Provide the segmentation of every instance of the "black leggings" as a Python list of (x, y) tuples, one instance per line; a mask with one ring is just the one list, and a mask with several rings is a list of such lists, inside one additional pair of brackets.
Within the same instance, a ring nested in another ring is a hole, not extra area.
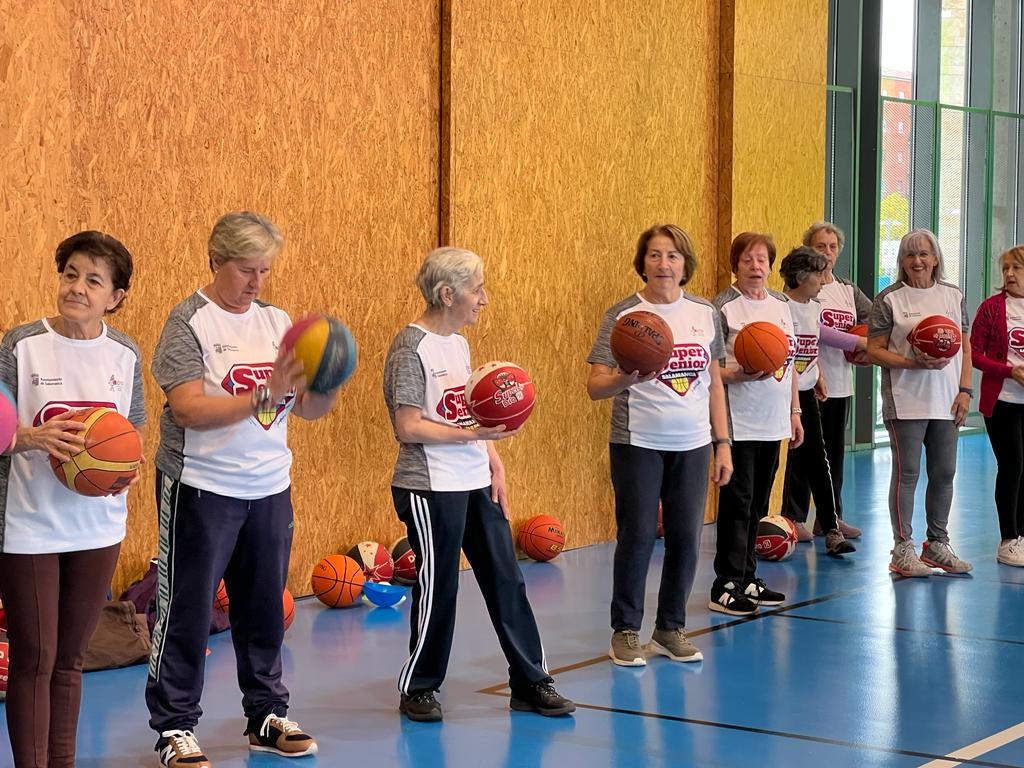
[(1013, 539), (1024, 534), (1024, 404), (1019, 404), (997, 401), (992, 416), (985, 418), (986, 429), (997, 461), (997, 471), (995, 483), (995, 498), (1002, 540)]
[(804, 441), (796, 448), (790, 450), (786, 465), (781, 513), (791, 520), (802, 523), (807, 521), (812, 492), (815, 503), (817, 520), (825, 533), (837, 528), (837, 518), (835, 506), (835, 496), (829, 462), (824, 441), (819, 405), (812, 390), (799, 391), (799, 399), (802, 412), (801, 419), (804, 430)]

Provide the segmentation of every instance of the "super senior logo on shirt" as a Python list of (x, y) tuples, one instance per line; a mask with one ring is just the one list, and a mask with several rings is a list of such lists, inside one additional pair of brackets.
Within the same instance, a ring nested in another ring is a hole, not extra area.
[[(255, 390), (258, 385), (267, 383), (271, 377), (273, 369), (273, 363), (239, 363), (231, 366), (221, 383), (222, 388), (232, 396)], [(289, 393), (270, 410), (259, 412), (256, 420), (264, 430), (269, 430), (294, 397), (294, 393)]]
[(693, 383), (707, 367), (710, 359), (708, 354), (704, 347), (699, 344), (686, 343), (674, 345), (671, 357), (667, 365), (658, 375), (658, 380), (670, 388), (681, 397), (688, 393)]
[(468, 411), (463, 386), (447, 389), (443, 392), (436, 406), (436, 413), (446, 421), (461, 428), (467, 428), (475, 425), (475, 421)]

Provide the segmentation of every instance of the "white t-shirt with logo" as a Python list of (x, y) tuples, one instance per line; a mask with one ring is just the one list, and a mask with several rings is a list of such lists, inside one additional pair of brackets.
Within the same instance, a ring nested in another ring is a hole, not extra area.
[(736, 441), (772, 441), (790, 438), (792, 434), (791, 417), (792, 400), (792, 368), (795, 350), (794, 325), (787, 297), (770, 289), (764, 300), (754, 300), (745, 296), (734, 286), (730, 286), (713, 299), (713, 304), (721, 311), (726, 337), (726, 367), (730, 370), (740, 370), (734, 352), (736, 335), (748, 323), (759, 321), (773, 323), (785, 333), (789, 342), (789, 354), (782, 367), (771, 376), (757, 381), (731, 383), (726, 386), (733, 434)]
[(638, 383), (614, 397), (610, 442), (637, 446), (655, 450), (686, 451), (706, 446), (711, 442), (710, 409), (710, 367), (725, 356), (719, 315), (713, 306), (705, 300), (683, 293), (678, 300), (670, 304), (652, 304), (637, 293), (618, 303), (605, 313), (597, 338), (588, 356), (588, 363), (617, 368), (610, 346), (611, 332), (617, 320), (624, 315), (638, 311), (652, 312), (664, 319), (671, 329), (674, 343), (672, 356), (667, 366), (652, 380)]
[[(137, 427), (146, 422), (139, 350), (132, 339), (105, 324), (99, 338), (86, 340), (71, 339), (56, 333), (45, 319), (13, 328), (0, 342), (0, 378), (16, 398), (19, 424), (37, 426), (63, 412), (100, 406), (115, 409)], [(110, 546), (123, 540), (126, 530), (126, 495), (87, 497), (72, 491), (56, 479), (47, 452), (34, 450), (0, 457), (0, 552), (22, 554), (40, 554), (87, 550)]]
[[(1024, 365), (1024, 298), (1015, 298), (1005, 294), (1008, 347), (1006, 365), (1013, 367)], [(998, 400), (1016, 404), (1024, 404), (1024, 387), (1010, 376), (1004, 380)]]
[[(819, 324), (842, 331), (848, 331), (857, 324), (859, 316), (865, 323), (870, 306), (866, 297), (861, 298), (864, 307), (860, 311), (857, 305), (858, 291), (855, 286), (836, 277), (831, 283), (823, 284), (818, 299), (821, 308)], [(854, 395), (853, 366), (845, 357), (843, 350), (834, 347), (822, 346), (819, 351), (819, 363), (827, 383), (829, 398), (843, 398)]]
[[(154, 353), (151, 372), (165, 393), (184, 383), (201, 379), (205, 396), (226, 398), (250, 391), (269, 380), (281, 338), (291, 325), (287, 313), (271, 305), (254, 301), (245, 313), (230, 313), (217, 305), (198, 291), (172, 309)], [(294, 394), (288, 394), (266, 413), (227, 426), (210, 429), (183, 428), (176, 424), (166, 403), (161, 418), (161, 431), (156, 463), (161, 471), (189, 486), (238, 499), (258, 499), (281, 492), (289, 487), (292, 455), (287, 443), (287, 416), (294, 404)]]
[[(914, 358), (913, 348), (907, 337), (924, 318), (938, 314), (949, 318), (961, 328), (963, 338), (968, 338), (969, 327), (964, 297), (960, 289), (949, 283), (937, 281), (929, 288), (914, 288), (900, 281), (880, 292), (873, 303), (870, 319), (869, 336), (889, 335), (888, 350), (903, 357)], [(882, 367), (881, 391), (883, 419), (925, 419), (952, 420), (951, 407), (958, 393), (963, 354), (961, 349), (943, 369), (896, 369)]]
[(812, 389), (817, 382), (819, 371), (819, 319), (821, 314), (820, 303), (814, 298), (804, 304), (790, 297), (789, 306), (794, 324), (795, 351), (793, 365), (798, 377), (797, 382), (799, 392)]
[[(468, 343), (461, 334), (439, 335), (411, 323), (396, 336), (385, 358), (383, 392), (393, 428), (398, 408), (404, 405), (420, 408), (423, 418), (433, 422), (464, 429), (477, 426), (467, 407), (464, 389), (471, 372)], [(408, 490), (463, 491), (476, 490), (490, 486), (491, 480), (488, 452), (484, 441), (475, 440), (467, 443), (441, 444), (414, 444), (401, 442), (392, 480), (392, 486)]]

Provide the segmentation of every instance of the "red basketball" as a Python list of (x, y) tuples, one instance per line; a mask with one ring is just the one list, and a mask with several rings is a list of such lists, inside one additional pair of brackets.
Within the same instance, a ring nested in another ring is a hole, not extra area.
[(228, 613), (229, 609), (229, 600), (224, 581), (221, 578), (214, 599), (213, 608), (223, 613)]
[(85, 430), (79, 433), (85, 437), (85, 448), (68, 461), (61, 463), (51, 456), (50, 464), (59, 482), (71, 490), (87, 496), (102, 496), (112, 494), (124, 488), (136, 475), (143, 455), (140, 436), (130, 422), (112, 408), (89, 408), (74, 415), (73, 420), (86, 424)]
[(388, 551), (379, 542), (365, 541), (356, 545), (349, 550), (347, 556), (352, 559), (363, 567), (365, 579), (369, 581), (380, 582), (390, 582), (394, 574), (394, 564)]
[(331, 608), (346, 607), (352, 605), (361, 595), (365, 578), (362, 567), (355, 561), (348, 557), (338, 554), (326, 555), (314, 568), (311, 577), (311, 586), (316, 597), (323, 603)]
[(672, 331), (663, 318), (652, 312), (641, 310), (627, 313), (619, 317), (612, 329), (610, 340), (611, 352), (620, 370), (626, 373), (637, 371), (642, 375), (660, 371), (668, 364), (672, 354), (674, 342)]
[(521, 550), (529, 557), (535, 560), (542, 561), (550, 560), (557, 556), (564, 548), (565, 538), (561, 523), (556, 519), (547, 515), (538, 515), (529, 519), (520, 527), (517, 537), (517, 542)]
[(778, 326), (766, 321), (757, 321), (746, 325), (737, 334), (734, 345), (734, 355), (741, 368), (748, 373), (756, 373), (773, 374), (783, 366), (789, 354), (789, 338)]
[(9, 668), (9, 645), (6, 638), (0, 642), (0, 701), (4, 700), (6, 696), (8, 682)]
[(407, 537), (402, 537), (391, 545), (390, 552), (394, 565), (394, 571), (392, 582), (399, 585), (409, 586), (415, 583), (417, 578), (416, 558)]
[(759, 520), (755, 548), (756, 555), (767, 560), (784, 560), (790, 556), (797, 547), (797, 535), (795, 527), (791, 521), (780, 515), (767, 515)]
[(478, 424), (485, 427), (494, 427), (504, 424), (507, 432), (518, 429), (528, 418), (534, 407), (536, 399), (535, 387), (528, 373), (513, 363), (496, 361), (484, 364), (473, 371), (465, 386), (465, 397), (469, 411)]
[(284, 612), (284, 628), (286, 632), (289, 629), (293, 622), (295, 613), (295, 606), (293, 597), (288, 589), (284, 588), (282, 595), (282, 600)]
[(921, 352), (936, 358), (950, 358), (956, 355), (961, 349), (961, 332), (959, 326), (950, 319), (940, 315), (934, 315), (925, 318), (911, 331), (907, 338), (911, 345)]
[[(866, 366), (870, 365), (865, 353), (861, 351), (853, 350), (855, 351), (844, 351), (844, 356), (847, 361), (855, 365)], [(845, 332), (863, 337), (867, 337), (868, 327), (865, 323), (852, 326)]]

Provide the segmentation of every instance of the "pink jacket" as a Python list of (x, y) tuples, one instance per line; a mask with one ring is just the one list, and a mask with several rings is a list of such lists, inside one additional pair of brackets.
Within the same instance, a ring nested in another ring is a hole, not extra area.
[(1012, 367), (1007, 364), (1008, 346), (1005, 291), (1001, 291), (983, 302), (979, 307), (972, 325), (970, 341), (972, 366), (982, 372), (980, 403), (980, 410), (984, 417), (991, 417), (994, 406), (998, 399), (1004, 380), (1012, 376)]

